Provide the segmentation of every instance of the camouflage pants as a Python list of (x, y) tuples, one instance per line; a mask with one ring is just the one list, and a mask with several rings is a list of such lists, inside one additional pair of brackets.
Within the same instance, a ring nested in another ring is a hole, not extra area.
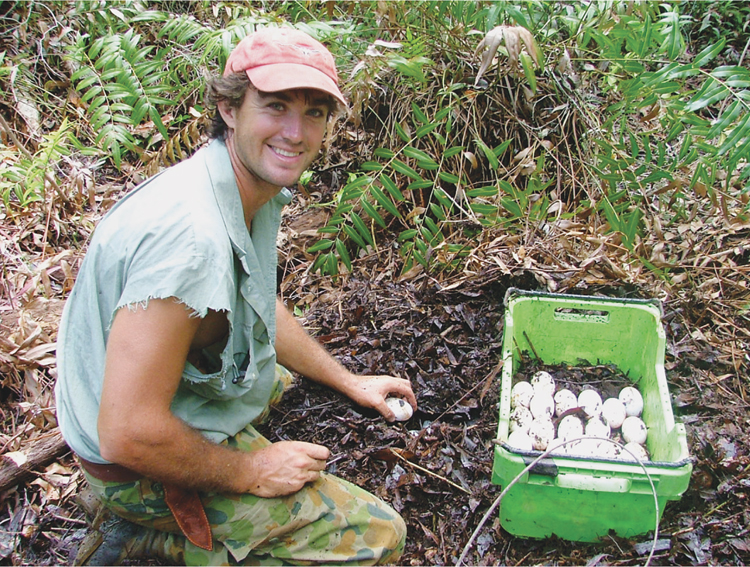
[[(209, 552), (193, 545), (183, 536), (164, 500), (164, 491), (161, 483), (147, 479), (126, 483), (105, 482), (85, 474), (93, 490), (113, 512), (133, 522), (176, 535), (169, 537), (167, 545), (175, 547), (169, 555), (184, 555), (186, 565), (229, 565), (338, 564), (367, 565), (392, 563), (397, 561), (403, 551), (406, 529), (403, 519), (389, 506), (368, 492), (342, 479), (322, 472), (321, 478), (294, 494), (276, 498), (262, 498), (249, 494), (200, 493), (214, 539), (214, 550)], [(245, 451), (257, 450), (271, 443), (250, 426), (225, 442), (229, 446)], [(282, 384), (292, 377), (284, 368), (277, 375)], [(276, 398), (280, 398), (285, 386), (279, 385)]]

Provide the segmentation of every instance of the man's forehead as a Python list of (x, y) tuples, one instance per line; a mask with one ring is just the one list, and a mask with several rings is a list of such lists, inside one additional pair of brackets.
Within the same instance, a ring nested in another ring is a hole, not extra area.
[(298, 89), (290, 89), (274, 92), (257, 91), (258, 96), (263, 99), (279, 99), (284, 101), (303, 100), (308, 104), (315, 105), (328, 105), (332, 100), (332, 96), (320, 90), (305, 88)]

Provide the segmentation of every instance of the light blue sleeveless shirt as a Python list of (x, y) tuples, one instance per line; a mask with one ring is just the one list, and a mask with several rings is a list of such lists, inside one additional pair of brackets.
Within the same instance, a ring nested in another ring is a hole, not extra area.
[(241, 201), (226, 147), (222, 141), (216, 140), (190, 158), (141, 184), (113, 207), (97, 226), (75, 284), (65, 306), (58, 335), (56, 399), (59, 426), (70, 447), (84, 459), (105, 464), (99, 452), (97, 425), (109, 331), (117, 309), (147, 304), (150, 299), (175, 298), (203, 318), (209, 309), (226, 312), (230, 325), (228, 341), (216, 364), (220, 371), (204, 375), (188, 362), (171, 407), (173, 414), (217, 443), (245, 428), (266, 407), (274, 380), (276, 356), (274, 347), (276, 330), (275, 309), (277, 254), (276, 241), (282, 207), (291, 201), (291, 193), (284, 189), (258, 212), (253, 219), (251, 235), (246, 228)]

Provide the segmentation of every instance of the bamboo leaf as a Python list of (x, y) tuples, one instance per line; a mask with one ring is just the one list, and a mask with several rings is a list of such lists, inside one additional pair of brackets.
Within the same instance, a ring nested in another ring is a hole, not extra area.
[(393, 169), (397, 172), (419, 181), (422, 181), (423, 179), (418, 172), (403, 162), (395, 158), (390, 164)]
[[(401, 202), (405, 200), (404, 196), (398, 188), (395, 182), (389, 177), (382, 173), (379, 178), (381, 184), (385, 187), (388, 192), (396, 201)], [(430, 181), (430, 186), (432, 183)]]
[(367, 245), (357, 230), (357, 229), (345, 223), (342, 227), (343, 232), (361, 248), (359, 249), (366, 249)]
[(433, 130), (439, 126), (439, 123), (436, 122), (424, 125), (418, 128), (415, 134), (416, 138), (421, 138), (433, 131)]
[(414, 115), (419, 122), (423, 124), (428, 124), (429, 120), (428, 118), (415, 102), (412, 101), (411, 106)]
[(345, 245), (338, 237), (335, 242), (335, 246), (339, 257), (346, 267), (350, 273), (352, 269), (351, 259)]
[(533, 61), (529, 55), (525, 52), (519, 52), (519, 58), (521, 62), (524, 74), (531, 90), (535, 95), (537, 92), (537, 84)]
[[(354, 226), (361, 237), (368, 243), (373, 246), (374, 246), (373, 238), (371, 232), (361, 217), (356, 213), (351, 213), (351, 219)], [(364, 208), (365, 201), (362, 202)], [(366, 248), (363, 245), (362, 248)]]
[(362, 209), (379, 225), (383, 228), (386, 228), (386, 223), (382, 217), (377, 211), (373, 205), (367, 200), (363, 199), (361, 202)]
[(490, 167), (495, 171), (499, 166), (499, 161), (497, 155), (480, 139), (476, 138), (475, 142), (485, 155), (490, 163)]
[(722, 52), (726, 44), (726, 38), (721, 38), (718, 42), (708, 46), (695, 56), (692, 63), (696, 66), (699, 67), (703, 66)]
[(308, 253), (313, 254), (330, 249), (334, 243), (331, 239), (321, 239), (317, 243), (313, 245), (308, 248)]
[(370, 191), (373, 196), (382, 207), (395, 217), (400, 218), (401, 216), (397, 208), (390, 198), (378, 187), (374, 185), (370, 186)]

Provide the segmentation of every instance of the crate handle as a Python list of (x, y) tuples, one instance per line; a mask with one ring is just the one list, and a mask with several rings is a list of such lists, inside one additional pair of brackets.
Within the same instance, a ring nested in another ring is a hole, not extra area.
[(609, 323), (610, 319), (610, 312), (605, 310), (597, 309), (587, 309), (564, 307), (558, 307), (554, 312), (554, 319), (564, 321), (569, 321), (589, 323)]
[(625, 493), (629, 492), (632, 484), (630, 479), (626, 478), (608, 478), (579, 474), (559, 474), (556, 478), (555, 482), (557, 486), (563, 488), (616, 493)]

